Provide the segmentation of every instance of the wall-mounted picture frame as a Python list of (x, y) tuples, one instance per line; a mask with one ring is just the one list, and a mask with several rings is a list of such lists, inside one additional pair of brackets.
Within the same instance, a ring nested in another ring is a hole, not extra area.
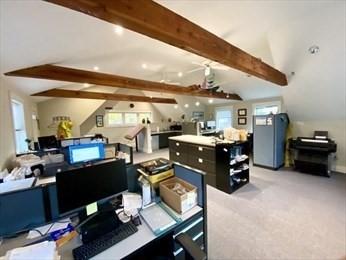
[(103, 127), (104, 125), (104, 120), (103, 115), (96, 115), (96, 127)]
[(192, 114), (192, 118), (193, 118), (203, 121), (204, 119), (204, 112), (202, 111), (193, 111)]
[(247, 109), (245, 108), (240, 108), (242, 109), (238, 109), (238, 116), (247, 116)]
[(245, 117), (238, 117), (238, 125), (246, 125), (247, 123), (247, 118)]

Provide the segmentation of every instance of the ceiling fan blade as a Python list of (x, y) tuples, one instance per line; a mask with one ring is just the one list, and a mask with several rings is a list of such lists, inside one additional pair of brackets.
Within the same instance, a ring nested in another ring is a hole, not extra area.
[(185, 72), (187, 74), (202, 70), (204, 70), (204, 67), (200, 67), (200, 68), (193, 69), (189, 71)]
[(203, 61), (202, 63), (194, 61), (190, 62), (195, 65), (197, 65), (202, 67), (206, 66), (203, 64)]
[(222, 82), (217, 82), (213, 84), (216, 85), (220, 86), (233, 83), (232, 81), (226, 81)]
[(231, 69), (230, 68), (225, 66), (219, 65), (216, 65), (212, 66), (212, 69), (217, 70), (223, 70), (227, 71)]

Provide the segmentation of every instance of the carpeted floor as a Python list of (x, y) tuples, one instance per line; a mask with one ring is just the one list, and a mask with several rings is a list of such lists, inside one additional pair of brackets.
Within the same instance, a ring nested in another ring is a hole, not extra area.
[[(271, 171), (257, 167), (250, 167), (250, 183), (231, 195), (226, 194), (208, 185), (208, 235), (209, 259), (344, 259), (346, 255), (346, 174), (333, 174), (331, 178), (327, 178), (298, 173), (290, 170)], [(159, 157), (168, 157), (168, 150), (164, 149), (150, 155), (142, 154), (135, 154), (133, 159), (137, 162)]]

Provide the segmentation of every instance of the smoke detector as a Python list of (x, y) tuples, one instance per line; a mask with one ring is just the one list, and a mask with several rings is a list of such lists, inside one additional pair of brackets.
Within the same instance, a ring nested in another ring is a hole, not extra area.
[(319, 52), (319, 46), (315, 45), (311, 46), (308, 50), (310, 54), (315, 54)]

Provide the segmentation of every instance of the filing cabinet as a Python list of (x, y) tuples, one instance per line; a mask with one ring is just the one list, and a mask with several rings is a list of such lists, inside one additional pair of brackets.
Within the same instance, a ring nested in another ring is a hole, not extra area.
[(191, 166), (192, 167), (206, 172), (206, 182), (210, 185), (216, 187), (216, 178), (215, 171), (216, 173), (215, 158), (215, 147), (211, 147), (204, 145), (200, 145), (183, 142), (173, 140), (169, 140), (169, 152), (170, 160), (174, 161)]
[(240, 161), (233, 165), (230, 162), (233, 156), (231, 152), (235, 149), (241, 149), (245, 155), (249, 156), (248, 149), (248, 142), (222, 143), (215, 144), (210, 146), (206, 145), (202, 145), (185, 141), (180, 141), (169, 139), (170, 160), (184, 164), (200, 170), (206, 173), (206, 183), (218, 189), (228, 193), (231, 193), (249, 182), (249, 169), (241, 168), (243, 164), (248, 166), (249, 162), (248, 157), (245, 161)]

